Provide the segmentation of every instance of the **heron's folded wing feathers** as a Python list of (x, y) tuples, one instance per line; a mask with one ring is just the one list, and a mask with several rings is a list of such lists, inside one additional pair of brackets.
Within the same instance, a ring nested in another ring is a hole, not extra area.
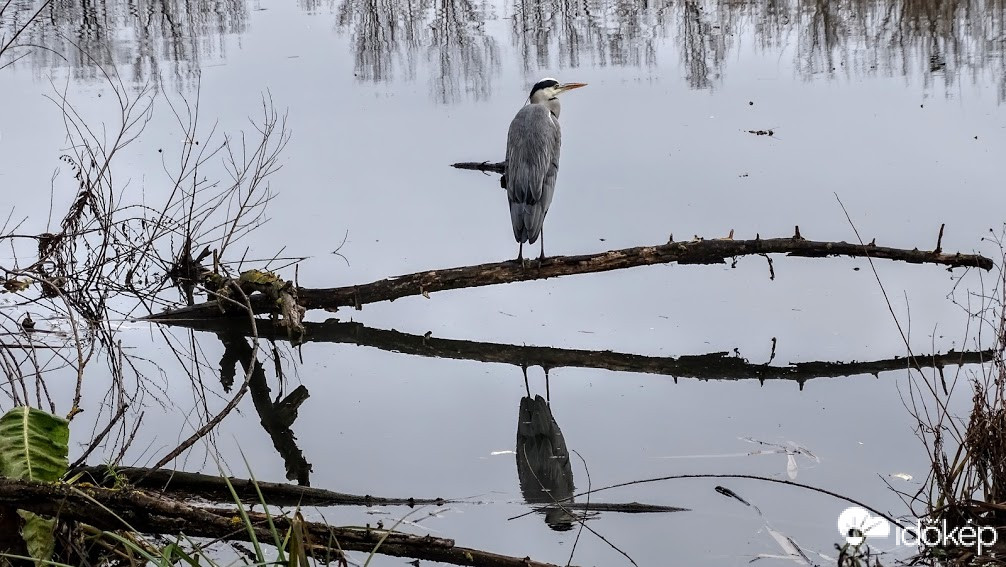
[(542, 183), (556, 159), (554, 159), (558, 145), (558, 125), (545, 106), (533, 103), (522, 108), (511, 123), (508, 135), (507, 150), (507, 174), (508, 192), (512, 201), (532, 204), (542, 199)]
[(506, 158), (507, 191), (515, 237), (519, 241), (528, 241), (532, 243), (538, 238), (544, 218), (551, 200), (558, 163), (560, 133), (558, 123), (544, 105), (532, 104), (524, 107), (519, 111), (511, 123), (508, 135)]

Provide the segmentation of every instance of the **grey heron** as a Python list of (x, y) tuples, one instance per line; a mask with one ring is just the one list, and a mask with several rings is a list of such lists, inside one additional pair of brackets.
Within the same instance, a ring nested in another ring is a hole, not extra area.
[(527, 104), (519, 110), (509, 126), (506, 154), (506, 166), (503, 182), (507, 192), (514, 236), (519, 245), (518, 261), (523, 262), (523, 246), (525, 242), (533, 244), (542, 236), (540, 260), (544, 259), (544, 249), (542, 231), (543, 223), (554, 195), (561, 143), (561, 133), (559, 123), (560, 105), (558, 97), (561, 93), (585, 86), (584, 82), (561, 84), (553, 78), (544, 78), (533, 86)]

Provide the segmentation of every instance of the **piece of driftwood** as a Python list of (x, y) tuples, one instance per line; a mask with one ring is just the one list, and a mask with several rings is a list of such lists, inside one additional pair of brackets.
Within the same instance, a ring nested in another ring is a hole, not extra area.
[[(347, 343), (418, 356), (510, 364), (517, 366), (539, 366), (550, 369), (565, 367), (593, 368), (614, 371), (668, 375), (676, 378), (694, 378), (704, 380), (794, 380), (801, 384), (810, 379), (870, 374), (907, 369), (916, 366), (941, 369), (951, 365), (978, 364), (991, 361), (993, 352), (989, 350), (917, 355), (913, 365), (906, 356), (869, 361), (816, 361), (777, 365), (750, 362), (745, 358), (725, 352), (673, 357), (660, 357), (616, 352), (519, 345), (440, 338), (368, 327), (360, 323), (331, 320), (321, 323), (305, 322), (306, 334), (294, 339), (299, 343), (318, 342)], [(215, 333), (238, 332), (250, 336), (252, 332), (249, 321), (244, 318), (164, 321), (166, 324)], [(258, 320), (256, 327), (260, 338), (267, 340), (289, 340), (286, 329), (268, 320)]]
[[(110, 489), (95, 487), (78, 487), (62, 483), (47, 484), (11, 479), (0, 479), (0, 504), (58, 518), (64, 521), (79, 521), (106, 531), (131, 528), (147, 534), (160, 534), (176, 537), (180, 532), (189, 537), (220, 539), (230, 541), (251, 541), (251, 536), (235, 509), (217, 510), (204, 508), (151, 492), (134, 489)], [(417, 536), (368, 527), (362, 528), (339, 527), (317, 522), (300, 521), (273, 515), (271, 521), (279, 533), (304, 533), (308, 554), (340, 558), (343, 550), (369, 552), (375, 549), (378, 554), (462, 565), (480, 565), (488, 567), (549, 567), (553, 565), (522, 558), (497, 554), (477, 549), (456, 546), (454, 540), (429, 536)], [(257, 541), (272, 542), (273, 538), (265, 514), (248, 512)]]
[[(973, 267), (991, 271), (993, 261), (980, 255), (904, 249), (842, 242), (811, 241), (801, 237), (798, 226), (793, 237), (749, 240), (719, 239), (676, 242), (653, 246), (644, 246), (583, 255), (549, 257), (540, 262), (531, 259), (526, 267), (516, 260), (420, 272), (383, 279), (366, 284), (324, 289), (298, 288), (296, 297), (303, 308), (335, 310), (341, 307), (361, 308), (366, 304), (454, 289), (477, 287), (571, 275), (601, 272), (642, 266), (675, 262), (682, 264), (713, 264), (746, 255), (782, 254), (805, 257), (845, 256), (895, 260), (909, 263), (942, 265), (950, 268)], [(228, 307), (231, 311), (244, 308), (231, 302), (220, 304), (212, 300), (201, 304), (151, 315), (148, 319), (198, 318), (220, 316)], [(260, 293), (250, 297), (252, 307), (257, 314), (276, 310), (275, 302)]]

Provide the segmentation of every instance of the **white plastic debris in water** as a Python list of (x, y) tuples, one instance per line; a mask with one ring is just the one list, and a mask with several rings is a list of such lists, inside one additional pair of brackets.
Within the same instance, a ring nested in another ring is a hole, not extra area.
[(821, 462), (820, 458), (818, 457), (808, 449), (792, 441), (787, 441), (787, 444), (799, 454), (803, 455), (817, 463)]
[(792, 441), (788, 441), (784, 444), (781, 444), (763, 441), (750, 437), (740, 437), (739, 439), (749, 443), (759, 445), (762, 449), (749, 452), (748, 455), (752, 456), (761, 455), (771, 455), (782, 454), (786, 455), (786, 472), (789, 479), (796, 480), (799, 470), (799, 465), (796, 459), (797, 456), (801, 456), (814, 463), (821, 463), (820, 458), (808, 449)]

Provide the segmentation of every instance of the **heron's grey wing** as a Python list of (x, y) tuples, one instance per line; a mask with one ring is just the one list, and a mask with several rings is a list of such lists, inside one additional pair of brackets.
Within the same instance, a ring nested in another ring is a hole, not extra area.
[(539, 236), (547, 209), (552, 199), (559, 155), (560, 133), (558, 122), (544, 105), (530, 104), (520, 110), (511, 123), (508, 134), (506, 158), (506, 175), (507, 191), (515, 239), (519, 242), (534, 243)]
[(542, 210), (542, 224), (552, 201), (555, 191), (555, 187), (559, 163), (561, 140), (561, 131), (558, 120), (553, 120), (554, 124), (554, 138), (552, 141), (552, 159), (551, 163), (547, 169), (545, 177), (543, 181), (541, 202)]

